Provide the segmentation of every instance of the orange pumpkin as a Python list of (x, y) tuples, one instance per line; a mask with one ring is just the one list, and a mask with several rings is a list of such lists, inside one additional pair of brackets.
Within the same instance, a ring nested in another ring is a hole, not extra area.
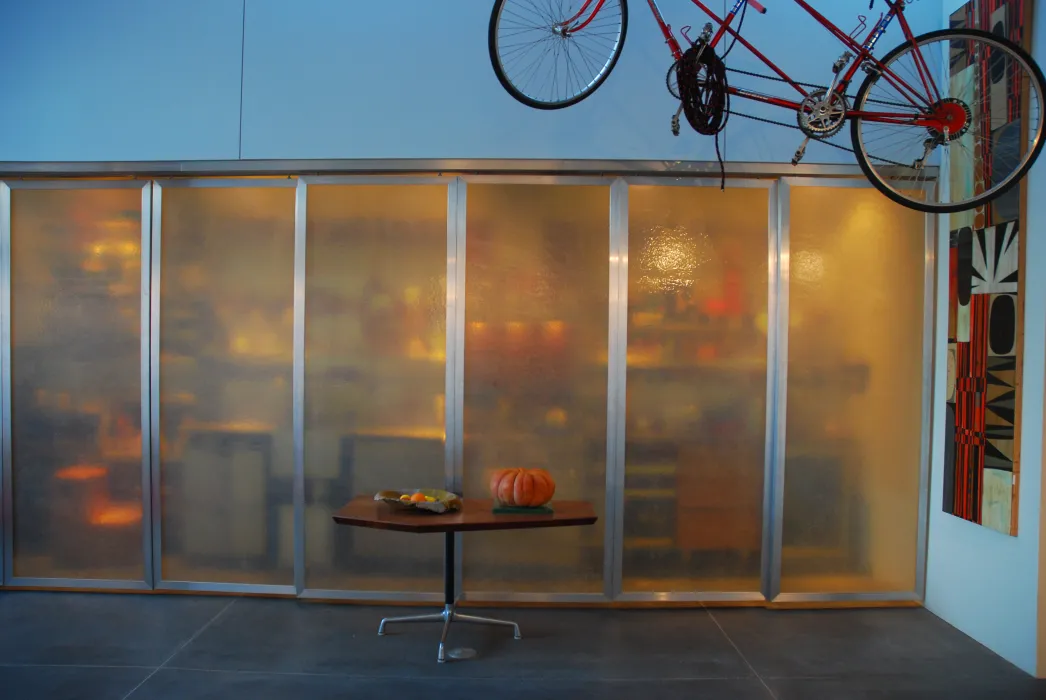
[(555, 481), (545, 469), (533, 469), (513, 468), (497, 470), (492, 476), (489, 484), (491, 495), (496, 502), (505, 506), (522, 507), (541, 507), (550, 501), (555, 491)]

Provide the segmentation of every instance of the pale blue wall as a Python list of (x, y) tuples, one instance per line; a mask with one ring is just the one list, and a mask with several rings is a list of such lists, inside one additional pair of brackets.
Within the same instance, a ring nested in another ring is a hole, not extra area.
[[(394, 20), (388, 3), (339, 0), (6, 0), (0, 0), (0, 55), (5, 59), (0, 84), (6, 107), (0, 111), (0, 160), (180, 160), (246, 158), (610, 158), (714, 160), (713, 140), (687, 131), (675, 139), (668, 124), (676, 106), (663, 85), (670, 57), (644, 1), (632, 0), (630, 29), (623, 57), (608, 82), (591, 98), (565, 111), (543, 112), (521, 106), (504, 93), (490, 69), (486, 41), (491, 0), (401, 0), (393, 5), (403, 18)], [(769, 15), (750, 12), (744, 34), (802, 81), (826, 82), (841, 48), (792, 2), (768, 0)], [(798, 132), (735, 119), (726, 133), (726, 156), (735, 161), (788, 161), (801, 139)], [(847, 30), (856, 25), (856, 14), (867, 11), (867, 0), (818, 0), (815, 5)], [(940, 0), (921, 0), (908, 10), (916, 32), (940, 28)], [(687, 0), (660, 0), (665, 16), (676, 26), (703, 23), (701, 13)], [(854, 162), (849, 154), (813, 145), (806, 162)], [(739, 47), (731, 57), (732, 66), (755, 68)], [(883, 40), (883, 51), (900, 41), (896, 26)], [(772, 116), (791, 123), (795, 116), (777, 109)], [(762, 87), (746, 78), (740, 85)], [(243, 69), (241, 130), (241, 64)]]
[[(1022, 274), (1025, 286), (1024, 352), (1018, 536), (1010, 537), (942, 512), (943, 475), (944, 411), (936, 411), (934, 422), (926, 606), (933, 612), (1029, 673), (1035, 673), (1037, 651), (1041, 489), (1042, 485), (1044, 360), (1046, 352), (1046, 238), (1043, 234), (1046, 217), (1046, 171), (1041, 164), (1033, 168), (1028, 178), (1028, 217), (1022, 224), (1027, 256)], [(934, 406), (943, 406), (945, 394), (948, 314), (938, 313)], [(1046, 64), (1046, 13), (1036, 12), (1032, 41), (1036, 60)], [(948, 265), (939, 266), (938, 299), (948, 299)], [(948, 260), (948, 235), (941, 235), (938, 248), (939, 260)], [(965, 2), (961, 0), (948, 0), (943, 8), (945, 17)], [(941, 231), (947, 233), (947, 217), (942, 217)]]
[[(678, 105), (665, 88), (665, 76), (672, 59), (645, 2), (633, 0), (625, 50), (612, 76), (592, 97), (566, 110), (543, 112), (520, 105), (502, 90), (488, 63), (487, 34), (490, 3), (479, 0), (402, 0), (396, 4), (411, 19), (392, 24), (382, 3), (352, 3), (327, 0), (247, 0), (243, 144), (244, 158), (408, 158), (419, 157), (608, 158), (714, 160), (713, 140), (685, 130), (678, 139), (670, 134), (670, 119)], [(767, 16), (750, 12), (744, 28), (745, 36), (800, 79), (826, 82), (841, 48), (793, 2), (770, 2)], [(744, 161), (789, 161), (802, 138), (798, 133), (737, 118), (727, 132), (727, 157)], [(687, 0), (659, 0), (665, 17), (676, 26), (702, 24), (702, 14)], [(850, 29), (867, 5), (860, 0), (818, 2), (833, 20)], [(910, 19), (917, 32), (939, 28), (939, 2), (925, 1), (912, 6)], [(849, 155), (829, 148), (813, 147), (809, 159), (830, 162), (851, 162)], [(749, 69), (758, 67), (739, 47), (731, 56), (731, 65)], [(898, 43), (899, 29), (893, 29), (884, 40), (883, 48)], [(776, 119), (794, 123), (794, 114), (774, 109)]]
[(242, 16), (242, 0), (0, 0), (0, 161), (90, 161), (228, 159), (238, 157)]

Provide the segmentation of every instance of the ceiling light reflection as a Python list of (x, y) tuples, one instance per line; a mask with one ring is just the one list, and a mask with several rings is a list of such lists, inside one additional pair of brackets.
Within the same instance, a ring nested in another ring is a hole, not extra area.
[(646, 292), (673, 292), (693, 285), (699, 268), (712, 260), (714, 255), (714, 249), (708, 236), (702, 232), (695, 237), (683, 226), (670, 227), (657, 225), (649, 230), (647, 237), (639, 256), (639, 265), (641, 272), (639, 283)]

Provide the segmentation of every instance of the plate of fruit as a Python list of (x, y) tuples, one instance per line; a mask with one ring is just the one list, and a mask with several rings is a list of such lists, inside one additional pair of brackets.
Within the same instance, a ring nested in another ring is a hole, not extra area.
[(462, 504), (460, 497), (453, 493), (447, 491), (435, 489), (415, 489), (411, 490), (383, 490), (374, 495), (374, 500), (384, 502), (395, 508), (425, 512), (442, 513), (459, 510)]

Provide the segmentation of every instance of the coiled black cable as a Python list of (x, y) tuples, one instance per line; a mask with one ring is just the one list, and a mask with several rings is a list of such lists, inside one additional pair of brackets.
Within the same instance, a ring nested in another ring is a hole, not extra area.
[(674, 93), (669, 83), (669, 91), (681, 100), (683, 110), (691, 126), (699, 133), (705, 135), (714, 135), (717, 159), (721, 176), (721, 189), (725, 190), (725, 168), (720, 145), (720, 134), (726, 127), (730, 114), (730, 98), (725, 60), (735, 46), (745, 21), (748, 7), (747, 2), (742, 9), (733, 39), (721, 58), (713, 49), (700, 40), (692, 45), (675, 65), (678, 95)]
[(725, 168), (720, 148), (719, 135), (725, 128), (729, 119), (730, 103), (726, 66), (713, 49), (702, 42), (690, 46), (676, 65), (678, 89), (683, 111), (691, 127), (701, 135), (715, 136), (716, 152), (721, 174), (721, 189), (725, 189)]

